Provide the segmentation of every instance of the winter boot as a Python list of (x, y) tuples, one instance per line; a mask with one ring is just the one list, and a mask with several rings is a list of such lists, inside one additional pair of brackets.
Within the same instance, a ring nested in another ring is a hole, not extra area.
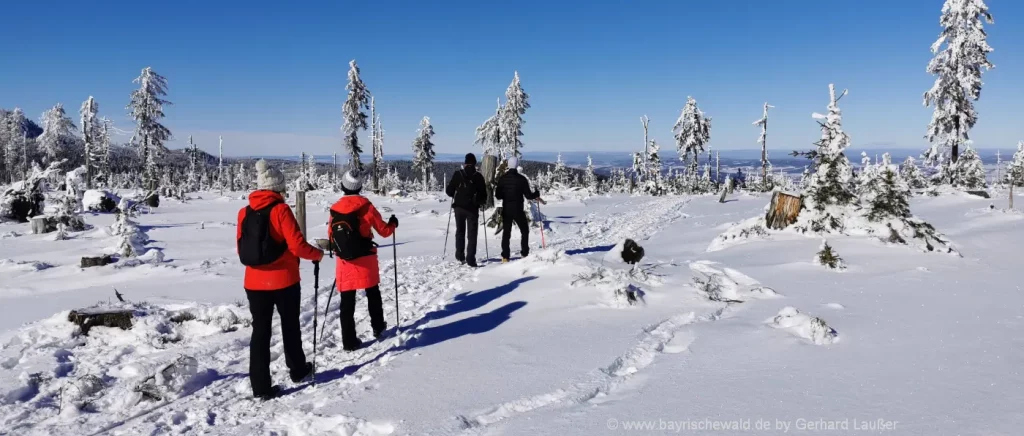
[(281, 388), (278, 386), (272, 386), (268, 392), (260, 394), (255, 394), (254, 397), (262, 401), (267, 401), (278, 397), (281, 393)]
[(297, 373), (291, 373), (290, 377), (293, 383), (299, 383), (311, 377), (313, 373), (313, 363), (307, 362), (305, 366)]
[(343, 349), (346, 351), (356, 351), (362, 348), (363, 344), (361, 340), (357, 339), (356, 338), (354, 343), (344, 344), (343, 345)]
[(509, 259), (504, 257), (503, 257), (501, 261), (501, 263), (503, 263), (504, 264), (509, 262)]
[(387, 328), (387, 324), (386, 322), (381, 325), (382, 326), (373, 327), (373, 335), (375, 339), (380, 339), (383, 335), (385, 332)]
[(478, 268), (478, 264), (477, 264), (476, 260), (472, 259), (466, 262), (467, 265), (472, 268)]

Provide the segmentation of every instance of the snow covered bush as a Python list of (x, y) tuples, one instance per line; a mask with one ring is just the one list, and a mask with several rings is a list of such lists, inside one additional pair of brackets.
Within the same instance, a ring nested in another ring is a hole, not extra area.
[(793, 307), (785, 307), (779, 311), (777, 315), (765, 322), (774, 328), (786, 330), (792, 334), (807, 340), (816, 345), (829, 345), (839, 341), (839, 337), (838, 332), (826, 323), (823, 319), (805, 314)]
[(908, 156), (904, 162), (900, 167), (900, 175), (908, 184), (911, 189), (925, 189), (928, 185), (928, 181), (917, 165), (915, 160), (912, 156)]
[(12, 220), (19, 222), (27, 222), (28, 218), (42, 214), (45, 206), (45, 193), (48, 189), (47, 181), (52, 175), (57, 173), (59, 167), (64, 161), (52, 163), (44, 170), (34, 163), (31, 172), (24, 180), (14, 183), (0, 194), (0, 218)]
[(102, 190), (87, 190), (83, 195), (83, 208), (88, 211), (95, 212), (110, 213), (115, 211), (120, 200), (116, 195), (108, 191)]

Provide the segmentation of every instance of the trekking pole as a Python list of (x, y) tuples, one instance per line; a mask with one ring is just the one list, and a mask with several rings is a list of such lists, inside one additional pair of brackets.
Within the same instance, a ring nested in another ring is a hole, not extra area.
[(316, 369), (317, 345), (318, 343), (316, 335), (318, 323), (318, 296), (319, 282), (320, 262), (318, 261), (313, 262), (314, 268), (314, 329), (313, 327), (314, 342), (313, 365), (312, 384), (316, 385)]
[(394, 265), (395, 287), (396, 324), (396, 338), (400, 333), (400, 320), (399, 315), (398, 292), (398, 275), (397, 252), (397, 242), (396, 233), (393, 233), (393, 253)]
[[(447, 242), (450, 230), (450, 226), (451, 222), (452, 214), (454, 207), (454, 203), (450, 208), (448, 223), (446, 230), (445, 244), (442, 256), (442, 260), (443, 260), (446, 254)], [(453, 200), (454, 202), (454, 198), (453, 196)]]
[(331, 291), (324, 311), (325, 323), (321, 329), (320, 336), (320, 340), (323, 340), (324, 333), (326, 329), (328, 324), (327, 320), (329, 311), (329, 307), (334, 294), (335, 294), (336, 285), (336, 281), (333, 281)]
[(541, 213), (540, 206), (539, 202), (535, 202), (537, 213), (537, 217), (538, 219), (542, 242), (542, 248), (546, 249), (546, 245), (544, 229), (543, 214)]

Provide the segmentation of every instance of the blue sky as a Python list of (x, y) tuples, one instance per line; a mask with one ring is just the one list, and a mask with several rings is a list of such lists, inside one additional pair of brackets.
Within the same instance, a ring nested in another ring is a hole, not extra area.
[[(408, 153), (421, 117), (432, 117), (438, 152), (474, 152), (474, 128), (491, 114), (517, 69), (533, 106), (526, 114), (524, 151), (634, 150), (643, 146), (640, 115), (650, 116), (652, 135), (671, 156), (675, 150), (670, 129), (690, 94), (713, 120), (711, 146), (722, 149), (756, 148), (757, 129), (750, 124), (759, 117), (764, 100), (775, 106), (769, 126), (769, 146), (776, 152), (808, 148), (819, 134), (811, 112), (825, 112), (828, 82), (851, 91), (841, 103), (845, 126), (857, 148), (924, 148), (923, 135), (931, 113), (920, 101), (933, 79), (924, 71), (937, 33), (942, 0), (778, 1), (596, 1), (578, 2), (392, 1), (252, 2), (190, 0), (170, 2), (48, 2), (45, 13), (38, 2), (21, 1), (4, 6), (0, 107), (20, 106), (33, 117), (60, 101), (74, 114), (89, 95), (97, 97), (102, 114), (114, 118), (120, 128), (131, 129), (124, 107), (140, 69), (148, 65), (168, 78), (170, 90), (167, 122), (179, 147), (191, 133), (203, 149), (216, 150), (216, 135), (224, 135), (227, 155), (340, 153), (341, 112), (348, 61), (356, 58), (381, 113), (387, 153)], [(985, 74), (978, 123), (971, 135), (980, 148), (1012, 148), (1024, 135), (1020, 104), (1024, 99), (1024, 1), (988, 0), (996, 23), (987, 27), (995, 69)]]

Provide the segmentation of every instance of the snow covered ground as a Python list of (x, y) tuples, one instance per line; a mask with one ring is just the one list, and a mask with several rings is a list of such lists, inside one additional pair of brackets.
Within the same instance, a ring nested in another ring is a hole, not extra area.
[[(821, 240), (786, 233), (708, 252), (710, 242), (732, 224), (762, 213), (769, 197), (743, 194), (722, 205), (713, 197), (548, 196), (545, 250), (534, 228), (531, 257), (503, 265), (495, 262), (499, 239), (489, 235), (490, 263), (475, 271), (442, 257), (449, 202), (430, 193), (397, 200), (372, 198), (385, 215), (392, 211), (402, 219), (397, 235), (400, 316), (404, 332), (353, 354), (340, 350), (336, 297), (320, 323), (329, 332), (319, 345), (317, 386), (287, 383), (279, 335), (274, 337), (272, 370), (289, 394), (264, 404), (251, 399), (247, 380), (249, 320), (234, 243), (236, 211), (246, 203), (236, 194), (205, 193), (184, 204), (166, 199), (158, 210), (136, 218), (150, 248), (163, 251), (163, 261), (79, 269), (78, 258), (108, 253), (115, 241), (107, 231), (112, 215), (86, 215), (92, 228), (63, 241), (31, 233), (27, 224), (0, 224), (0, 434), (222, 434), (226, 435), (415, 434), (630, 434), (646, 430), (700, 434), (908, 434), (1017, 435), (1024, 426), (1024, 296), (1020, 288), (1019, 247), (1024, 246), (1023, 214), (989, 209), (990, 201), (962, 194), (913, 199), (912, 210), (947, 235), (963, 257), (931, 253), (857, 237), (831, 237), (829, 242), (848, 265), (841, 273), (813, 264)], [(131, 330), (98, 327), (81, 337), (67, 320), (69, 310), (100, 304), (116, 306), (115, 287), (137, 315)], [(311, 264), (303, 263), (303, 325), (307, 356), (312, 357), (313, 281)], [(390, 241), (380, 241), (386, 318), (394, 321), (394, 266)], [(310, 235), (326, 234), (327, 208), (336, 194), (309, 193)], [(636, 272), (615, 259), (615, 246), (628, 237), (642, 245), (647, 255)], [(319, 304), (325, 306), (334, 264), (325, 261)], [(366, 309), (356, 313), (362, 338), (370, 338)]]

